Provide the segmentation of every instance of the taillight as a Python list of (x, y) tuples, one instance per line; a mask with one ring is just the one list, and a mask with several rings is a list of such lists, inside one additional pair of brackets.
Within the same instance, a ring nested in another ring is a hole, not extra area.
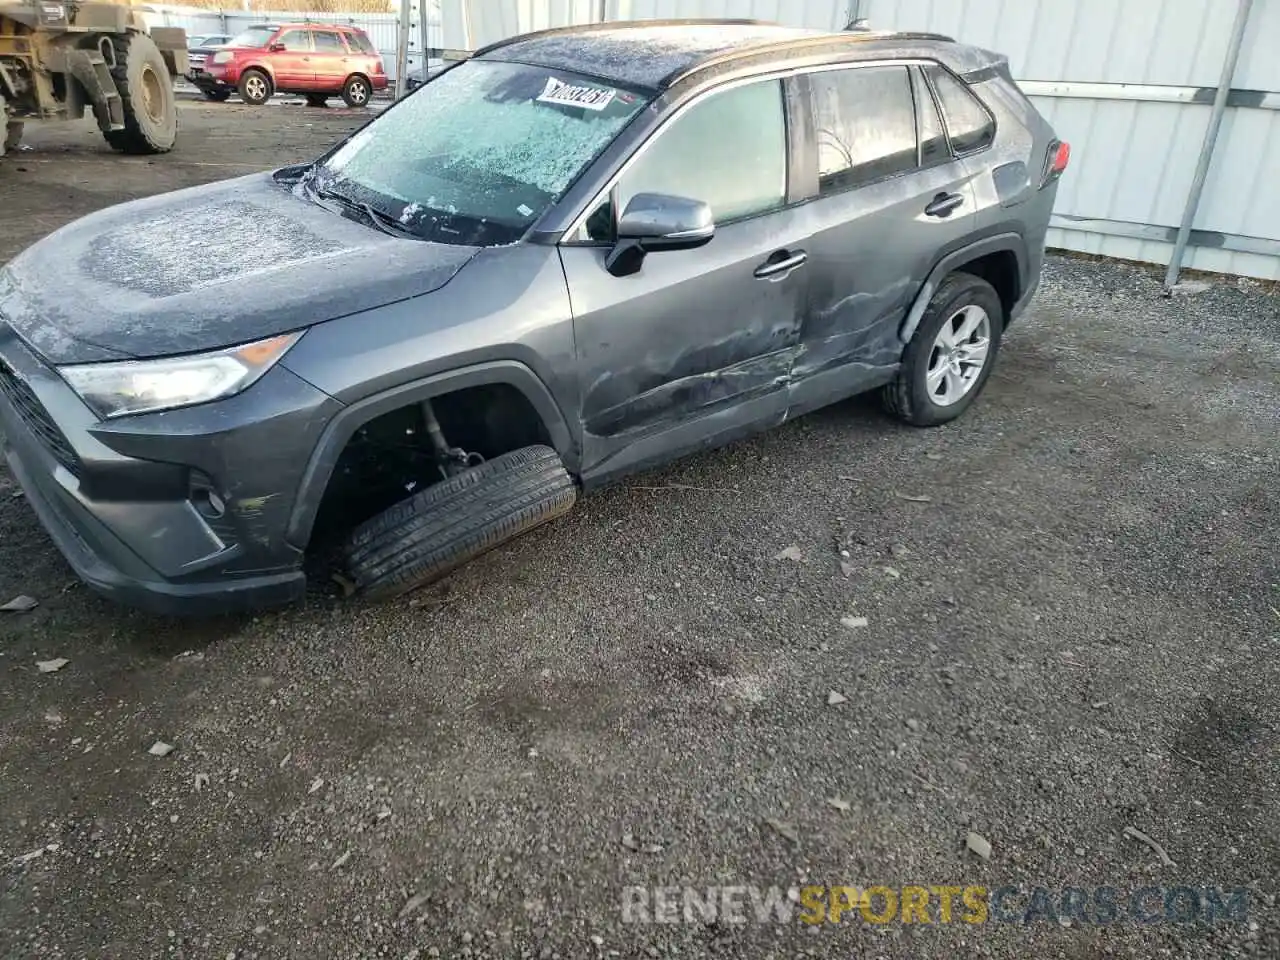
[(1049, 144), (1042, 178), (1041, 187), (1059, 178), (1066, 169), (1070, 158), (1070, 144), (1064, 141), (1054, 140)]

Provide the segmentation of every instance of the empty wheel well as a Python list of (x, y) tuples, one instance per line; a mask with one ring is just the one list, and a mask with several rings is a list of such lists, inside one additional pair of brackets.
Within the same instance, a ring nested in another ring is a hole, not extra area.
[(1021, 295), (1021, 283), (1017, 257), (1013, 251), (1003, 250), (990, 253), (955, 267), (955, 271), (973, 274), (985, 280), (996, 290), (1004, 309), (1004, 320), (1007, 321), (1015, 304)]
[[(419, 490), (446, 477), (428, 431), (423, 402), (416, 401), (383, 413), (363, 425), (352, 434), (340, 455), (325, 490), (313, 528), (312, 543), (331, 540)], [(536, 444), (553, 445), (545, 424), (523, 392), (508, 384), (484, 384), (429, 398), (447, 445), (488, 460), (507, 452)]]

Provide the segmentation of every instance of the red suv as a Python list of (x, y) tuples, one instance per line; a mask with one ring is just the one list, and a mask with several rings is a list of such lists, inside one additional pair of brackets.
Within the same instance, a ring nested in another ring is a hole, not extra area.
[(265, 24), (252, 26), (209, 54), (203, 64), (188, 71), (187, 77), (209, 100), (224, 101), (235, 91), (246, 104), (262, 104), (277, 92), (304, 94), (310, 106), (322, 106), (328, 96), (340, 95), (349, 107), (366, 107), (374, 91), (387, 88), (388, 82), (380, 55), (364, 31), (348, 26), (311, 23)]

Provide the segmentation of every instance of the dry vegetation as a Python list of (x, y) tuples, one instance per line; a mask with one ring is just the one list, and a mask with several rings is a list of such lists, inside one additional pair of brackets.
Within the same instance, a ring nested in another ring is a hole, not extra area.
[(290, 12), (341, 13), (390, 13), (397, 9), (391, 0), (250, 0), (243, 6), (222, 0), (182, 0), (182, 5), (207, 9), (247, 10), (265, 12), (286, 11)]

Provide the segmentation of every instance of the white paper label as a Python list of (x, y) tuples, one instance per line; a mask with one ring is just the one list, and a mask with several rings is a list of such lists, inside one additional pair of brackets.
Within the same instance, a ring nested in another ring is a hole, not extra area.
[(604, 110), (614, 98), (616, 91), (568, 84), (553, 77), (548, 77), (542, 93), (535, 99), (540, 102), (580, 107), (596, 111)]

